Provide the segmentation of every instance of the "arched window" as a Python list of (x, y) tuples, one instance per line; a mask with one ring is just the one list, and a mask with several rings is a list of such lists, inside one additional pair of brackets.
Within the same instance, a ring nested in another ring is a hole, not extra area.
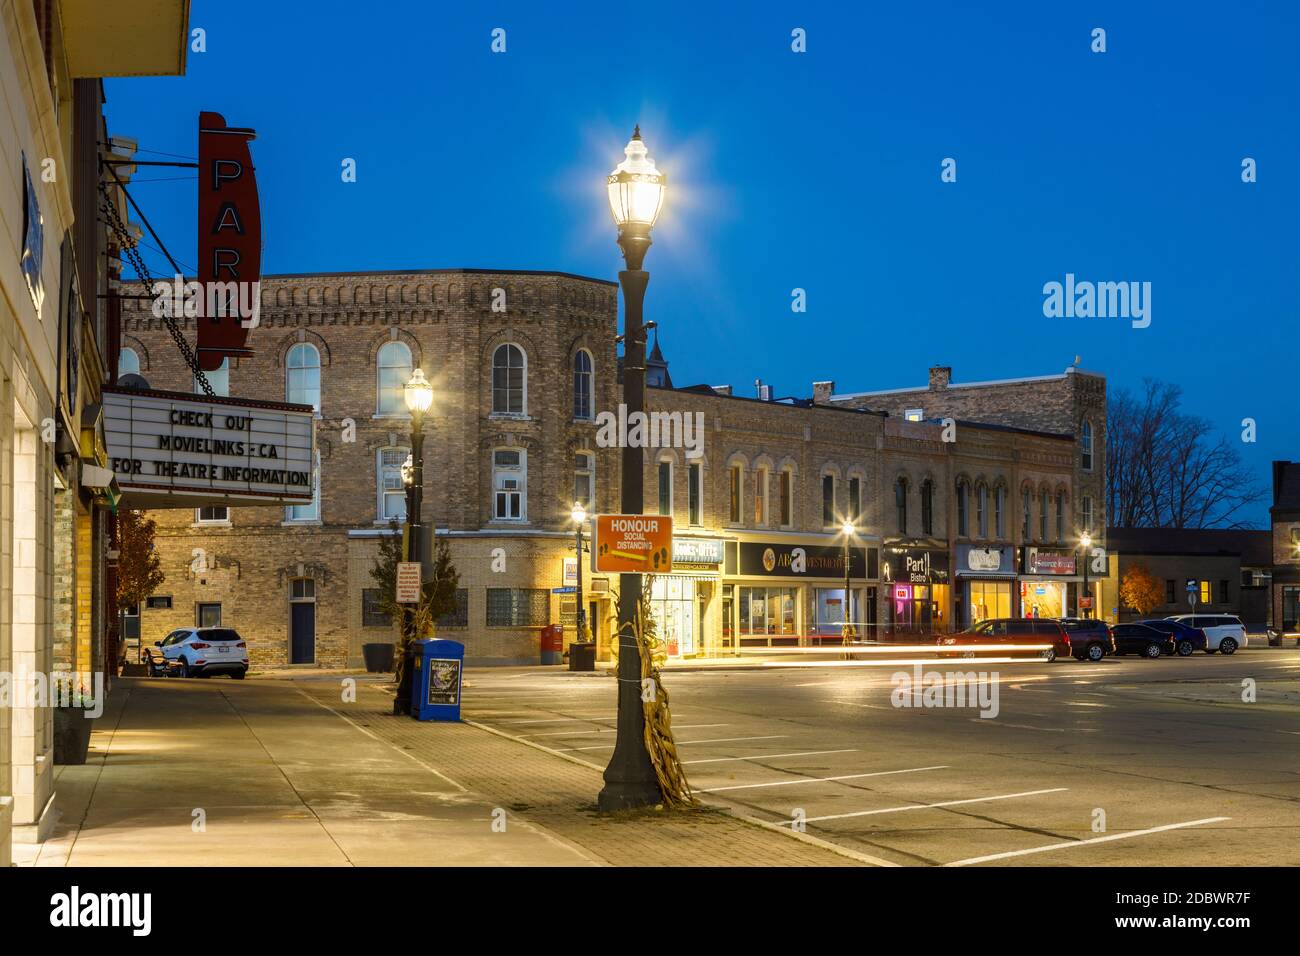
[(574, 355), (573, 372), (573, 418), (580, 420), (591, 420), (594, 416), (593, 364), (590, 354), (584, 350), (580, 350)]
[(1058, 491), (1056, 494), (1056, 535), (1058, 543), (1064, 543), (1065, 539), (1065, 509), (1064, 492)]
[(526, 407), (526, 359), (523, 351), (519, 346), (508, 343), (500, 346), (495, 350), (493, 357), (493, 406), (492, 410), (494, 414), (524, 414)]
[(957, 535), (964, 537), (969, 535), (968, 518), (968, 485), (964, 479), (958, 479), (955, 487), (957, 512)]
[(1049, 539), (1048, 532), (1049, 492), (1045, 489), (1041, 489), (1039, 497), (1039, 540), (1046, 543)]
[[(219, 369), (204, 372), (204, 375), (213, 391), (214, 395), (224, 397), (229, 396), (229, 358), (225, 356)], [(204, 392), (196, 376), (194, 382), (194, 392), (200, 395)]]
[(286, 358), (286, 400), (291, 403), (310, 404), (318, 413), (320, 410), (320, 386), (321, 364), (319, 352), (315, 346), (307, 343), (297, 343), (290, 349)]
[(985, 540), (988, 536), (988, 514), (987, 505), (988, 493), (987, 486), (981, 482), (976, 487), (976, 526), (978, 537)]
[(934, 534), (934, 524), (933, 520), (934, 510), (933, 492), (934, 484), (932, 480), (927, 478), (921, 484), (921, 526), (922, 534), (929, 536)]
[(1082, 424), (1081, 429), (1080, 449), (1081, 453), (1081, 468), (1086, 471), (1091, 471), (1093, 466), (1093, 429), (1090, 421), (1085, 419)]
[(897, 526), (898, 534), (907, 535), (907, 483), (905, 478), (899, 477), (895, 484), (895, 499)]
[(381, 415), (398, 415), (407, 414), (404, 396), (404, 387), (412, 376), (413, 366), (411, 351), (405, 343), (400, 341), (390, 341), (380, 348), (377, 357), (377, 413)]
[(996, 538), (1001, 539), (1005, 538), (1005, 520), (1004, 520), (1006, 497), (1006, 489), (1003, 485), (998, 485), (994, 493), (994, 516), (995, 534)]
[(140, 374), (140, 361), (139, 356), (134, 349), (128, 347), (120, 350), (118, 362), (118, 369), (117, 373), (119, 378), (129, 374)]

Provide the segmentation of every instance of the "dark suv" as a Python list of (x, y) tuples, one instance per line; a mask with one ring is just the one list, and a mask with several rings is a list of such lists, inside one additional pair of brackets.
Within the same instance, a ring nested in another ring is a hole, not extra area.
[(1174, 620), (1153, 619), (1136, 622), (1161, 632), (1166, 635), (1165, 653), (1189, 656), (1196, 650), (1207, 650), (1208, 640), (1204, 631)]
[(1009, 645), (1038, 645), (1047, 644), (1052, 645), (1041, 653), (1044, 660), (1053, 661), (1059, 656), (1068, 656), (1073, 653), (1070, 637), (1060, 620), (1043, 618), (988, 619), (965, 631), (940, 637), (938, 641), (940, 645), (1004, 644)]
[(1116, 653), (1115, 639), (1111, 629), (1104, 621), (1088, 618), (1062, 618), (1060, 621), (1070, 638), (1075, 658), (1081, 660), (1100, 661), (1104, 656)]

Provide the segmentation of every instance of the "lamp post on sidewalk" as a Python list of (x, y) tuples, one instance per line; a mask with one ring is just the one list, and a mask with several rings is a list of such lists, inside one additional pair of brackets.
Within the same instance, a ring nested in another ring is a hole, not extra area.
[(582, 578), (583, 546), (583, 529), (588, 519), (587, 512), (580, 501), (575, 503), (571, 513), (572, 519), (575, 525), (575, 550), (577, 566), (576, 593), (576, 641), (586, 643), (586, 621), (584, 605)]
[(842, 644), (847, 646), (855, 635), (855, 630), (851, 621), (850, 558), (851, 560), (850, 545), (851, 539), (855, 532), (855, 527), (852, 520), (846, 518), (841, 528), (844, 540), (843, 551), (844, 573), (844, 620), (842, 630)]
[[(403, 482), (406, 488), (406, 562), (421, 563), (423, 460), (423, 427), (424, 415), (432, 404), (433, 391), (421, 368), (416, 368), (411, 378), (404, 386), (404, 401), (411, 414), (411, 453), (401, 471)], [(412, 682), (412, 660), (411, 643), (419, 637), (415, 632), (416, 607), (410, 607), (405, 611), (403, 628), (406, 634), (402, 675), (394, 702), (394, 714), (409, 714)]]
[[(629, 417), (645, 410), (645, 329), (643, 323), (643, 304), (649, 276), (641, 267), (651, 242), (651, 231), (662, 208), (666, 180), (649, 157), (637, 126), (624, 151), (625, 157), (607, 178), (608, 199), (618, 230), (618, 240), (627, 268), (619, 273), (624, 300), (623, 400)], [(618, 811), (653, 805), (663, 798), (644, 740), (644, 714), (641, 701), (641, 658), (635, 627), (642, 589), (641, 574), (625, 573), (621, 574), (618, 607), (618, 711), (615, 750), (604, 773), (605, 785), (597, 798), (600, 811)], [(643, 514), (643, 450), (628, 444), (621, 451), (621, 510), (623, 514)]]
[[(1083, 598), (1088, 599), (1089, 603), (1091, 597), (1089, 589), (1089, 560), (1092, 541), (1091, 536), (1085, 530), (1080, 539), (1080, 546), (1082, 550), (1083, 576)], [(1079, 616), (1085, 618), (1089, 616), (1086, 612), (1092, 609), (1084, 606), (1081, 598), (1079, 612)]]

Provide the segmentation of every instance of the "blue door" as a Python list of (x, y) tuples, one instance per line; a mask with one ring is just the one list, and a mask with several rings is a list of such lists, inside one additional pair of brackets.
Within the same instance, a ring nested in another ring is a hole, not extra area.
[(290, 663), (299, 664), (315, 663), (315, 640), (314, 636), (315, 620), (315, 602), (296, 601), (291, 604), (291, 649)]

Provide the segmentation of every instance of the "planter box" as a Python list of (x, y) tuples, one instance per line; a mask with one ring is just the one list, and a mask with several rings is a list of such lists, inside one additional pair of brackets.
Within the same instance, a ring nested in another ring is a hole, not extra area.
[(83, 708), (73, 708), (55, 707), (54, 712), (54, 760), (56, 765), (81, 765), (85, 763), (94, 722)]

